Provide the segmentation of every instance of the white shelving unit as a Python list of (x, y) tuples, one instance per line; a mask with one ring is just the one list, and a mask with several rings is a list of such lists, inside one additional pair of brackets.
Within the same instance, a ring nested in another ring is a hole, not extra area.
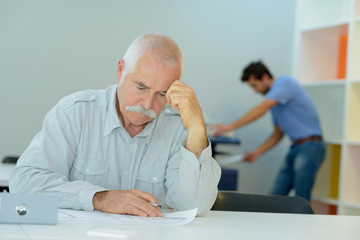
[[(360, 0), (297, 0), (296, 32), (293, 73), (296, 79), (301, 83), (312, 98), (317, 108), (324, 133), (324, 137), (327, 145), (327, 153), (326, 158), (319, 172), (313, 192), (313, 199), (326, 205), (336, 206), (337, 214), (360, 215), (360, 64)], [(341, 67), (346, 70), (341, 74), (337, 73)]]

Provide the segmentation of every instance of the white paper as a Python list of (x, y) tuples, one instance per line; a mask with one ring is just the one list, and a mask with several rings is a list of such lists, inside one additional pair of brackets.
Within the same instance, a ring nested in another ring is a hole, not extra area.
[(163, 217), (143, 217), (128, 215), (106, 213), (99, 211), (83, 211), (79, 210), (59, 209), (58, 214), (58, 223), (90, 223), (123, 224), (131, 224), (154, 225), (184, 225), (191, 222), (195, 217), (197, 212), (197, 208), (185, 211), (177, 212), (163, 213)]
[(243, 161), (243, 157), (245, 157), (241, 154), (237, 154), (223, 159), (217, 160), (217, 161), (220, 166), (224, 166), (230, 164)]

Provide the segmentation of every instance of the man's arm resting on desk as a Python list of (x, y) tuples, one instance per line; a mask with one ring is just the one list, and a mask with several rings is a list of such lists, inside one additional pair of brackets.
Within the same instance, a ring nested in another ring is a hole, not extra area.
[(11, 193), (23, 193), (52, 195), (59, 198), (59, 208), (65, 208), (87, 210), (93, 210), (92, 199), (94, 194), (97, 192), (108, 190), (104, 188), (84, 181), (74, 181), (70, 182), (66, 177), (57, 173), (53, 173), (43, 169), (39, 169), (32, 167), (24, 166), (20, 166), (15, 168), (10, 177), (9, 185)]
[(67, 208), (89, 210), (93, 210), (92, 200), (94, 193), (107, 190), (106, 188), (95, 185), (88, 182), (79, 180), (75, 181), (69, 181), (70, 175), (80, 174), (77, 179), (81, 179), (81, 172), (70, 171), (74, 163), (78, 136), (77, 128), (74, 121), (70, 121), (67, 113), (61, 105), (57, 104), (46, 116), (41, 130), (34, 138), (28, 147), (18, 160), (16, 167), (11, 174), (9, 180), (10, 191), (14, 193), (30, 193), (49, 194), (59, 197), (59, 208)]

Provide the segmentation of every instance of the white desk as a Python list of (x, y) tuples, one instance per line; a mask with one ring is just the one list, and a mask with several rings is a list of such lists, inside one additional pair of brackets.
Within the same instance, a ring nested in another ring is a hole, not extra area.
[(5, 187), (9, 186), (8, 185), (9, 176), (12, 170), (15, 168), (16, 164), (8, 163), (0, 163), (0, 186)]
[(157, 240), (165, 239), (168, 240), (223, 240), (242, 239), (247, 240), (251, 239), (298, 240), (330, 240), (334, 239), (341, 240), (360, 240), (360, 216), (342, 216), (320, 215), (283, 214), (263, 213), (231, 212), (212, 211), (205, 217), (197, 218), (190, 224), (178, 227), (174, 226), (155, 226), (125, 225), (113, 226), (115, 225), (75, 224), (41, 225), (14, 225), (0, 224), (0, 239), (107, 239), (111, 240), (116, 238), (94, 237), (87, 236), (86, 232), (91, 229), (99, 227), (113, 228), (137, 232), (137, 235), (126, 238), (130, 240), (134, 239)]

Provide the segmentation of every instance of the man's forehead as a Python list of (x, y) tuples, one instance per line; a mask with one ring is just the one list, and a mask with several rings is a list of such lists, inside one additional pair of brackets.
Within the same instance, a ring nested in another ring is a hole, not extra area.
[[(168, 86), (158, 86), (155, 84), (151, 84), (155, 81), (145, 81), (142, 79), (132, 79), (131, 81), (137, 85), (145, 88), (150, 89), (161, 92), (166, 92), (170, 86), (171, 84)], [(175, 81), (176, 80), (172, 81), (171, 82), (171, 83)]]
[(248, 82), (249, 85), (254, 85), (258, 83), (259, 81), (252, 77), (250, 77), (247, 82)]

